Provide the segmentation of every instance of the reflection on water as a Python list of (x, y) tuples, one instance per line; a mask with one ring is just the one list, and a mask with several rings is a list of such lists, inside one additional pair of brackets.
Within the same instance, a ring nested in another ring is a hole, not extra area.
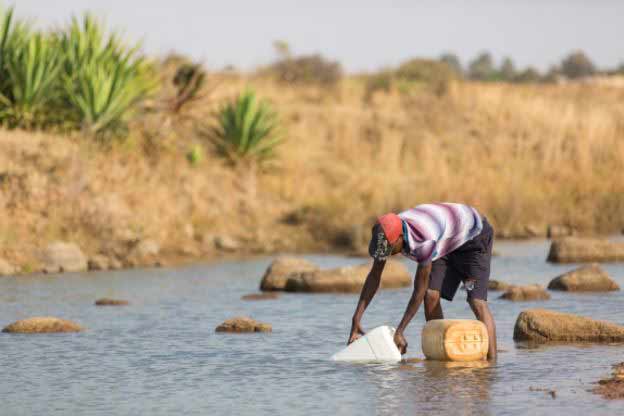
[[(500, 352), (497, 363), (440, 363), (423, 360), (419, 335), (424, 324), (421, 311), (405, 333), (410, 345), (405, 361), (391, 365), (359, 365), (331, 362), (328, 358), (345, 344), (357, 295), (319, 295), (283, 294), (279, 299), (260, 302), (240, 302), (241, 295), (256, 291), (268, 259), (172, 269), (146, 270), (0, 279), (0, 326), (28, 316), (51, 315), (75, 320), (88, 328), (85, 333), (26, 336), (0, 334), (0, 350), (2, 414), (46, 415), (173, 414), (283, 414), (294, 415), (327, 414), (389, 415), (402, 414), (600, 414), (611, 415), (620, 413), (622, 403), (605, 401), (589, 392), (593, 382), (611, 373), (611, 364), (622, 361), (622, 345), (541, 345), (515, 344), (512, 339), (514, 321), (521, 310), (539, 306), (624, 323), (624, 293), (572, 294), (553, 292), (551, 301), (536, 303), (514, 303), (497, 299), (496, 292), (490, 295), (490, 306), (497, 322)], [(575, 266), (545, 264), (546, 242), (499, 243), (492, 270), (497, 279), (515, 283), (547, 283), (550, 278)], [(384, 324), (397, 325), (410, 295), (410, 289), (383, 291), (373, 301), (364, 318), (365, 329)], [(242, 335), (216, 334), (213, 329), (225, 319), (242, 313), (272, 324), (274, 333)], [(443, 305), (447, 317), (472, 318), (462, 292), (454, 302)], [(95, 308), (92, 301), (103, 296), (130, 300), (130, 306), (122, 308)], [(362, 261), (349, 258), (309, 256), (326, 267)], [(604, 265), (619, 284), (624, 286), (624, 264)], [(544, 394), (543, 390), (557, 390), (556, 399)]]

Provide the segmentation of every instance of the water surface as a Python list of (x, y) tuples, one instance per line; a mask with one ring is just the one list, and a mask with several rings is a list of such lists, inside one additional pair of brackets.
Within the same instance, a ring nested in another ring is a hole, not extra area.
[[(246, 302), (239, 297), (257, 290), (259, 280), (271, 258), (176, 268), (37, 276), (0, 279), (0, 326), (31, 316), (50, 315), (75, 320), (89, 329), (79, 334), (21, 335), (0, 334), (0, 379), (1, 415), (132, 415), (285, 414), (290, 415), (335, 414), (381, 415), (392, 414), (591, 414), (612, 415), (622, 411), (623, 402), (605, 400), (589, 392), (596, 380), (611, 373), (610, 365), (624, 360), (624, 346), (594, 345), (560, 345), (529, 348), (512, 340), (514, 322), (520, 311), (534, 306), (570, 312), (624, 324), (624, 294), (620, 292), (601, 294), (570, 294), (553, 292), (551, 301), (514, 303), (497, 299), (498, 292), (490, 292), (490, 304), (498, 327), (499, 358), (495, 366), (456, 365), (450, 368), (440, 363), (421, 361), (420, 334), (424, 321), (421, 310), (406, 332), (410, 362), (396, 365), (355, 365), (331, 363), (327, 358), (345, 344), (358, 295), (310, 294), (284, 294), (277, 300)], [(553, 277), (576, 265), (551, 265), (544, 261), (549, 243), (543, 241), (497, 243), (496, 249), (501, 255), (493, 259), (493, 278), (518, 284), (533, 283), (546, 284)], [(409, 288), (379, 292), (362, 320), (365, 329), (384, 324), (397, 325), (411, 292)], [(226, 318), (242, 314), (273, 324), (272, 334), (216, 334), (213, 329)], [(453, 303), (442, 301), (446, 317), (471, 318), (464, 292), (459, 292)], [(358, 263), (363, 259), (325, 256), (306, 256), (325, 267)], [(129, 307), (94, 307), (95, 298), (112, 297), (132, 301)], [(624, 263), (604, 265), (613, 278), (624, 287)], [(533, 389), (555, 389), (556, 399), (544, 392)]]

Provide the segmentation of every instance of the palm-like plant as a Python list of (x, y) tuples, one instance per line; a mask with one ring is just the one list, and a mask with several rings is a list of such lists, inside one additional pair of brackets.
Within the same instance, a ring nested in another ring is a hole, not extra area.
[(266, 101), (257, 101), (254, 91), (247, 89), (234, 100), (225, 104), (218, 112), (218, 122), (216, 126), (208, 130), (207, 134), (214, 143), (219, 153), (234, 163), (247, 162), (261, 163), (273, 157), (277, 146), (282, 142), (282, 138), (278, 131), (278, 122), (277, 115)]
[(64, 101), (71, 107), (84, 130), (93, 134), (98, 134), (115, 129), (124, 125), (136, 105), (150, 94), (156, 86), (156, 81), (145, 58), (138, 54), (138, 45), (127, 49), (114, 33), (107, 37), (98, 22), (90, 15), (86, 15), (81, 23), (75, 17), (68, 31), (61, 35), (60, 43), (63, 53), (63, 81)]

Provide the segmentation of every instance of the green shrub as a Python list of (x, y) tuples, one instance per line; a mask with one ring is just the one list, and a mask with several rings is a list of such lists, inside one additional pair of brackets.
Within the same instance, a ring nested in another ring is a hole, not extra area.
[(218, 152), (234, 164), (242, 162), (247, 163), (261, 163), (273, 157), (277, 146), (282, 142), (282, 138), (278, 131), (279, 125), (277, 115), (266, 101), (258, 101), (253, 90), (247, 89), (234, 100), (222, 106), (217, 115), (217, 126), (201, 130), (200, 134), (209, 138), (215, 145)]
[(316, 84), (328, 87), (336, 85), (342, 77), (342, 70), (341, 66), (338, 62), (328, 60), (320, 55), (312, 55), (293, 57), (287, 56), (279, 60), (269, 67), (269, 71), (277, 76), (278, 80), (282, 82), (294, 84)]
[(138, 45), (126, 48), (116, 34), (106, 35), (98, 21), (86, 14), (81, 23), (75, 17), (68, 29), (60, 34), (60, 44), (63, 55), (62, 69), (63, 83), (63, 100), (82, 130), (90, 134), (98, 135), (117, 132), (125, 127), (128, 120), (139, 103), (155, 89), (156, 79), (146, 59), (138, 54)]

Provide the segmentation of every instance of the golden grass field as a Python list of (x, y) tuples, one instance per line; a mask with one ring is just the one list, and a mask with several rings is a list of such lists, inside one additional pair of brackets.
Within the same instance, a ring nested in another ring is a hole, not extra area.
[[(528, 228), (545, 231), (547, 224), (569, 225), (582, 233), (613, 233), (624, 228), (624, 89), (599, 84), (527, 85), (457, 82), (436, 90), (415, 84), (410, 90), (379, 92), (367, 98), (363, 80), (350, 76), (330, 91), (311, 86), (286, 86), (264, 78), (227, 75), (216, 76), (210, 93), (178, 115), (167, 114), (160, 104), (162, 97), (150, 103), (151, 111), (131, 122), (129, 139), (104, 146), (82, 137), (0, 130), (0, 255), (28, 270), (36, 268), (36, 251), (48, 242), (59, 239), (77, 242), (87, 254), (105, 253), (114, 242), (133, 237), (159, 240), (166, 255), (195, 258), (219, 255), (209, 243), (212, 235), (230, 235), (242, 243), (241, 253), (340, 249), (348, 250), (360, 248), (376, 215), (431, 201), (464, 202), (475, 206), (490, 219), (500, 235), (524, 236)], [(268, 99), (279, 113), (287, 140), (279, 149), (276, 163), (262, 170), (229, 166), (194, 132), (193, 123), (206, 121), (223, 100), (234, 96), (248, 84), (262, 97)], [(205, 152), (205, 158), (194, 167), (186, 160), (186, 152), (198, 143)]]

